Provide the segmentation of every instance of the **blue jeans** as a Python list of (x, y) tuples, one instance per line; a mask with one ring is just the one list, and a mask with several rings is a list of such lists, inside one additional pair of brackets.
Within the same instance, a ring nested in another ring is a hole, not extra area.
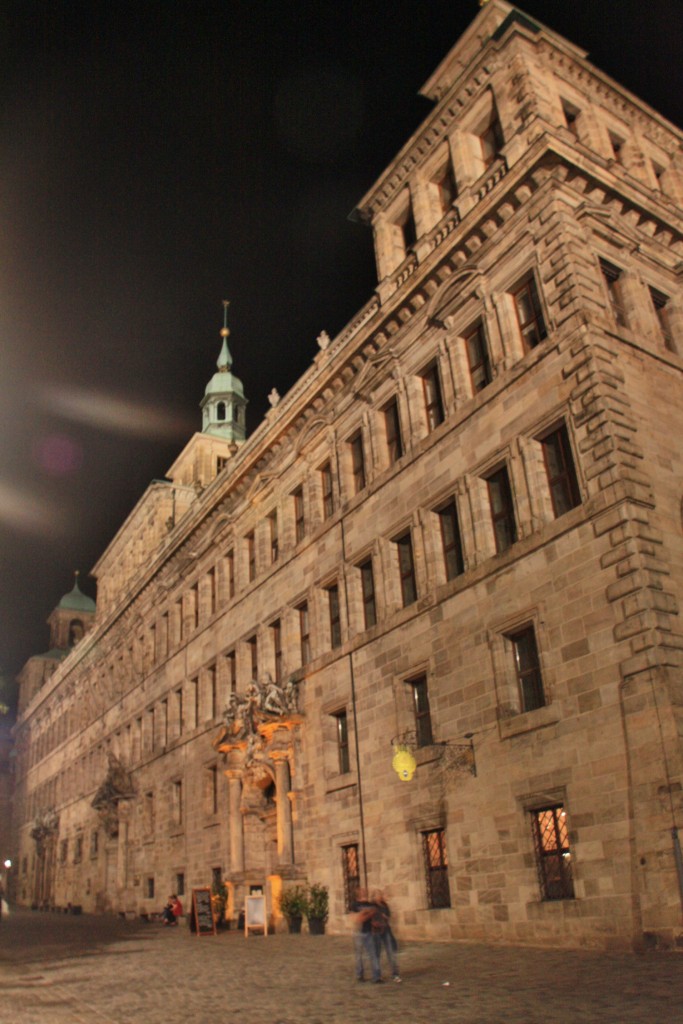
[(373, 981), (379, 980), (380, 975), (379, 960), (376, 946), (373, 935), (369, 932), (365, 932), (357, 931), (354, 935), (354, 942), (356, 966), (356, 978), (359, 980), (364, 978), (364, 965), (366, 958), (369, 963), (371, 968)]
[(373, 939), (376, 949), (376, 954), (378, 969), (380, 969), (381, 951), (385, 949), (392, 977), (397, 978), (399, 975), (398, 964), (394, 944), (393, 936), (390, 927), (384, 933), (374, 935)]

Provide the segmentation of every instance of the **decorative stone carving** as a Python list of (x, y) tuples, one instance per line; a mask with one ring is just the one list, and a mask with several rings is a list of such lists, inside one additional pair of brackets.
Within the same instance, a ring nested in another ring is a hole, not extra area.
[(281, 401), (281, 397), (279, 393), (276, 388), (273, 388), (269, 394), (268, 399), (271, 407), (275, 408)]
[(104, 781), (99, 787), (91, 805), (98, 813), (104, 829), (109, 839), (118, 836), (119, 826), (119, 801), (128, 799), (134, 795), (134, 788), (130, 774), (119, 759), (113, 753), (108, 754), (108, 770)]
[(317, 341), (319, 348), (323, 351), (329, 347), (330, 343), (330, 338), (327, 332), (324, 329), (317, 337)]
[(31, 824), (30, 834), (36, 845), (37, 851), (40, 853), (43, 849), (48, 839), (57, 833), (59, 826), (59, 815), (52, 809), (38, 813)]

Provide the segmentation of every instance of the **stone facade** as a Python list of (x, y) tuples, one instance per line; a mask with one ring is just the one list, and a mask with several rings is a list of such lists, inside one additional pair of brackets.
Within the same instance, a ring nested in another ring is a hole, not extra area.
[[(95, 626), (37, 690), (23, 693), (16, 733), (18, 896), (24, 901), (139, 914), (158, 910), (168, 892), (227, 880), (233, 919), (251, 888), (262, 888), (276, 928), (281, 887), (306, 881), (330, 886), (330, 930), (346, 930), (348, 893), (357, 882), (384, 889), (403, 937), (610, 947), (680, 944), (683, 934), (675, 842), (682, 823), (681, 528), (683, 295), (679, 278), (683, 245), (681, 133), (593, 67), (582, 51), (500, 0), (490, 0), (423, 88), (434, 110), (357, 208), (374, 233), (379, 283), (371, 300), (335, 339), (322, 338), (314, 364), (244, 441), (197, 433), (164, 482), (153, 483), (96, 567), (99, 597)], [(404, 782), (391, 767), (397, 750), (415, 773)]]

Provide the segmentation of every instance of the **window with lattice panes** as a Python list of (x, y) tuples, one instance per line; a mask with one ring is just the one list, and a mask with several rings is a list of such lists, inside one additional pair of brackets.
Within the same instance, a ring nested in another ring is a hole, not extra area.
[(366, 629), (375, 625), (377, 621), (376, 597), (372, 559), (368, 557), (359, 567), (361, 579), (362, 600), (364, 620), (364, 625)]
[(426, 883), (427, 905), (431, 909), (447, 908), (451, 906), (450, 889), (448, 875), (448, 862), (446, 846), (446, 834), (444, 829), (433, 829), (422, 833), (422, 841)]
[(360, 887), (360, 873), (359, 848), (357, 843), (341, 846), (344, 900), (344, 907), (347, 912), (351, 912), (355, 903), (357, 891)]
[(335, 721), (336, 740), (338, 760), (338, 769), (340, 774), (347, 774), (350, 770), (350, 754), (349, 743), (348, 720), (347, 710), (343, 709), (336, 712), (332, 716)]
[(549, 432), (539, 438), (542, 449), (553, 511), (555, 519), (576, 507), (582, 502), (567, 428), (564, 423)]
[(390, 465), (395, 464), (402, 456), (404, 451), (401, 430), (400, 419), (397, 399), (393, 398), (383, 409), (388, 460)]
[(530, 625), (507, 636), (507, 640), (511, 646), (519, 692), (520, 708), (523, 713), (535, 710), (546, 705), (541, 669), (534, 627)]
[(549, 901), (574, 898), (572, 858), (569, 840), (567, 816), (562, 803), (553, 806), (536, 809), (531, 812), (531, 818), (537, 868), (542, 898)]

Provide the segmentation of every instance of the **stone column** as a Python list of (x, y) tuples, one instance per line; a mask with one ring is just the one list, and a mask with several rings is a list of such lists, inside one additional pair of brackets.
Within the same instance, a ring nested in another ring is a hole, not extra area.
[(224, 771), (228, 780), (229, 796), (230, 850), (230, 868), (232, 873), (239, 873), (244, 871), (244, 845), (243, 822), (241, 810), (241, 773), (235, 769)]
[(290, 785), (289, 760), (285, 752), (273, 752), (271, 756), (275, 765), (275, 773), (277, 816), (277, 845), (279, 864), (293, 864), (292, 818), (290, 799), (289, 795)]

